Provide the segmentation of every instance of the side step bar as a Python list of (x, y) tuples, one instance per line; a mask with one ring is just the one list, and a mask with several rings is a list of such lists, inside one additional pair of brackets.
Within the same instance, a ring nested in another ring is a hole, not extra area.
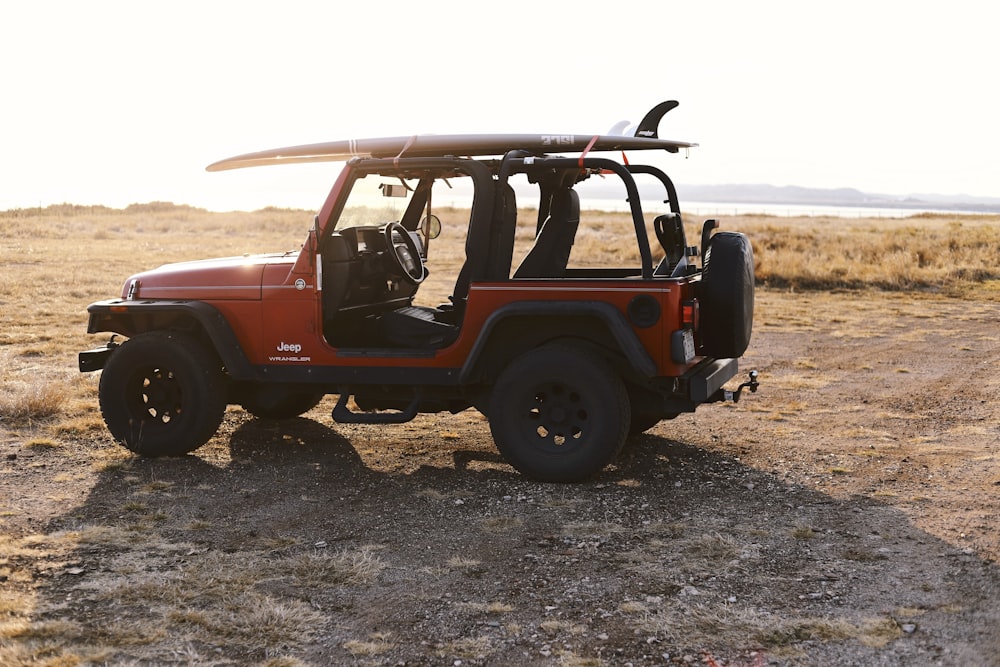
[(353, 412), (347, 407), (347, 403), (353, 394), (347, 392), (341, 393), (331, 415), (336, 422), (343, 423), (366, 424), (391, 424), (404, 423), (412, 420), (417, 414), (421, 397), (420, 392), (415, 392), (412, 400), (406, 408), (400, 411), (388, 412)]

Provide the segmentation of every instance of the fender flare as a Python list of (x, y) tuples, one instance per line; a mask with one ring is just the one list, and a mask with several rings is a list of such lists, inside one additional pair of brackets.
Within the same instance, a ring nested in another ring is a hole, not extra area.
[[(644, 378), (651, 378), (657, 376), (657, 366), (633, 331), (624, 314), (608, 303), (592, 301), (526, 301), (508, 305), (495, 311), (488, 317), (459, 374), (459, 384), (469, 384), (475, 381), (479, 372), (479, 362), (486, 354), (490, 338), (499, 325), (514, 318), (525, 317), (555, 319), (570, 317), (593, 317), (605, 324), (612, 338), (634, 372)], [(579, 332), (573, 332), (577, 337)]]
[(155, 326), (143, 326), (141, 320), (145, 318), (152, 320), (174, 319), (172, 315), (192, 320), (201, 328), (233, 380), (253, 380), (256, 375), (227, 319), (216, 307), (201, 301), (172, 300), (166, 301), (131, 301), (116, 299), (91, 304), (87, 309), (89, 314), (88, 333), (115, 332), (129, 337), (159, 328)]

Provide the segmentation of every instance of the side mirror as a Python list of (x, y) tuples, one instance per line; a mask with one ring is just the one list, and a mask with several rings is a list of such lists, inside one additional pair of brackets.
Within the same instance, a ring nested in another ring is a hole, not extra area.
[(420, 224), (420, 230), (427, 239), (435, 239), (439, 237), (442, 230), (441, 220), (437, 216), (432, 214), (423, 218)]

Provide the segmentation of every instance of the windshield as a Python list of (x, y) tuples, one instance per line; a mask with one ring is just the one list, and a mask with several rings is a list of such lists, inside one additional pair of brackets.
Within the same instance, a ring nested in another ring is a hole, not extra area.
[[(445, 218), (453, 218), (456, 210), (465, 210), (463, 225), (468, 223), (468, 212), (472, 204), (472, 188), (468, 178), (445, 179), (425, 180), (422, 188), (421, 179), (399, 179), (376, 174), (370, 174), (356, 180), (336, 225), (336, 230), (361, 226), (375, 226), (394, 221), (401, 222), (410, 229), (414, 229), (416, 222), (431, 214), (441, 217), (443, 223), (447, 222)], [(429, 185), (429, 197), (426, 191)], [(419, 198), (414, 202), (415, 195)]]
[[(456, 278), (465, 260), (465, 241), (468, 231), (473, 199), (473, 187), (470, 177), (433, 178), (427, 175), (423, 178), (400, 179), (378, 174), (369, 174), (355, 180), (335, 229), (338, 233), (351, 227), (381, 227), (391, 222), (397, 222), (419, 235), (420, 249), (428, 274), (414, 300), (419, 305), (436, 306), (447, 301), (454, 288)], [(437, 220), (441, 226), (424, 224), (430, 215)]]

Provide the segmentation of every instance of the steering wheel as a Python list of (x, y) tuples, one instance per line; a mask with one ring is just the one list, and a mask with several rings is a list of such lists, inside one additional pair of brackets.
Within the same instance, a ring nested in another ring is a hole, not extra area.
[(426, 278), (427, 273), (420, 256), (419, 249), (416, 242), (407, 230), (399, 222), (389, 222), (384, 229), (384, 236), (389, 260), (396, 273), (402, 276), (405, 281), (415, 285), (419, 284)]

